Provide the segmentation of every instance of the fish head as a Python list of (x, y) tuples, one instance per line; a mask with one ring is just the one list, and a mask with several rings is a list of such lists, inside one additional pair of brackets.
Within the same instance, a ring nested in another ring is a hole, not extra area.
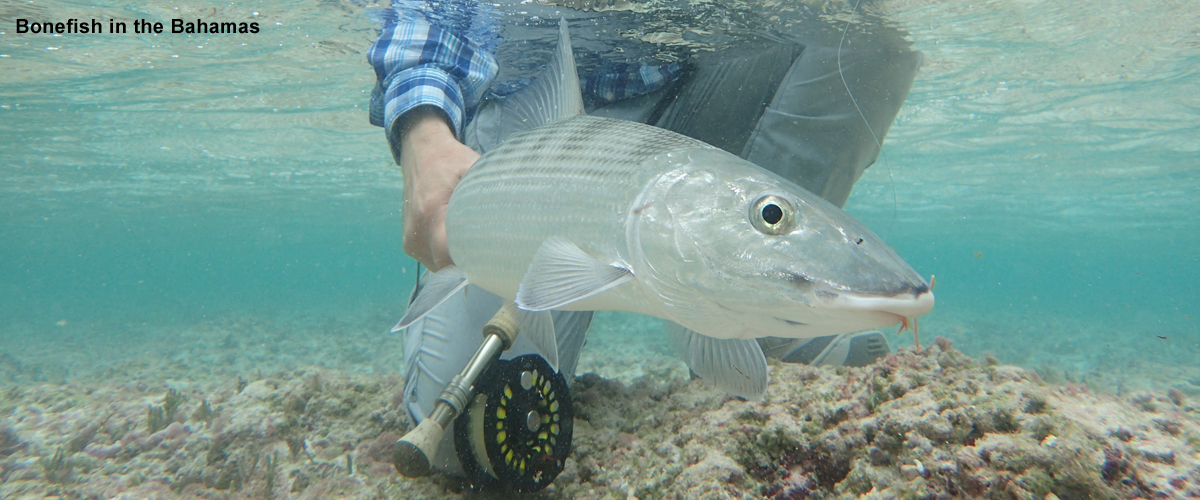
[(802, 338), (843, 333), (892, 325), (930, 311), (934, 302), (928, 283), (865, 225), (820, 197), (783, 178), (723, 151), (704, 149), (675, 158), (682, 165), (659, 178), (648, 191), (638, 236), (651, 284), (671, 311), (670, 318), (703, 334), (721, 338), (749, 338), (767, 336)]

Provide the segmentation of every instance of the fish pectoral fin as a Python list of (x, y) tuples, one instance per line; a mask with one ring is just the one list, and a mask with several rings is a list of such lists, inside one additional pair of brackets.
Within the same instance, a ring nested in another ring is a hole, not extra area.
[(515, 302), (521, 310), (542, 311), (558, 308), (602, 292), (633, 279), (632, 271), (624, 267), (602, 263), (589, 255), (577, 246), (564, 238), (555, 237), (544, 241), (534, 256), (520, 285)]
[(392, 333), (402, 330), (423, 317), (454, 294), (462, 290), (468, 284), (466, 275), (460, 270), (452, 265), (437, 272), (428, 275), (428, 279), (423, 285), (420, 291), (409, 305), (405, 315), (392, 329)]
[(768, 376), (766, 359), (758, 343), (753, 339), (719, 339), (705, 336), (674, 323), (668, 323), (667, 332), (670, 343), (683, 358), (691, 370), (720, 389), (731, 394), (751, 400), (761, 400), (765, 394), (768, 383)]
[(551, 311), (533, 311), (519, 310), (518, 325), (518, 334), (524, 337), (557, 373), (559, 364), (556, 334)]

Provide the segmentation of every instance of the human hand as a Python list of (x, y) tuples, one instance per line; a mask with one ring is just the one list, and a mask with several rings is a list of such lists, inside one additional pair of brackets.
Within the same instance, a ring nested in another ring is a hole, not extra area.
[(480, 155), (457, 140), (446, 118), (436, 108), (420, 107), (406, 113), (397, 123), (401, 145), (401, 166), (404, 179), (403, 227), (403, 248), (407, 254), (434, 271), (453, 264), (447, 245), (445, 225), (446, 210), (452, 192), (460, 179)]

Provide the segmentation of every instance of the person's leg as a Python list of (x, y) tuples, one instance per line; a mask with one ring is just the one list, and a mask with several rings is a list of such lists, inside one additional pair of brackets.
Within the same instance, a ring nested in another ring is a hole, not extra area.
[(760, 48), (701, 55), (691, 61), (694, 68), (676, 93), (666, 96), (665, 112), (651, 118), (655, 125), (698, 139), (738, 155), (817, 194), (839, 207), (844, 204), (854, 183), (879, 155), (879, 145), (902, 106), (923, 55), (907, 48), (891, 47), (841, 51), (836, 47), (804, 47), (787, 43), (777, 43)]
[[(800, 45), (769, 42), (738, 49), (730, 49), (717, 53), (703, 53), (692, 58), (689, 64), (690, 70), (675, 94), (669, 96), (662, 112), (652, 117), (654, 125), (689, 136), (737, 155), (741, 154), (762, 116), (774, 99), (780, 84), (803, 49)], [(770, 170), (777, 170), (770, 165), (759, 165)]]
[[(405, 380), (404, 401), (405, 408), (415, 425), (432, 412), (439, 396), (447, 383), (461, 372), (483, 341), (482, 328), (501, 307), (504, 299), (472, 285), (448, 299), (423, 318), (414, 323), (405, 331), (404, 346), (405, 355), (403, 372)], [(589, 311), (554, 311), (553, 316), (558, 343), (560, 372), (569, 383), (572, 379), (593, 313)], [(462, 475), (463, 471), (456, 455), (452, 432), (446, 432), (443, 437), (438, 453), (431, 461), (435, 468), (451, 474)], [(519, 335), (512, 348), (502, 354), (500, 359), (509, 359), (537, 351)], [(415, 297), (421, 286), (420, 280), (411, 297)]]
[(854, 184), (878, 156), (880, 144), (899, 111), (911, 86), (922, 58), (921, 53), (902, 48), (885, 47), (857, 50), (840, 50), (836, 47), (810, 47), (804, 50), (790, 68), (741, 152), (742, 157), (793, 181), (840, 207), (844, 205)]
[[(481, 329), (502, 304), (501, 298), (476, 287), (469, 286), (440, 305), (425, 317), (410, 325), (404, 333), (404, 403), (406, 411), (414, 424), (418, 424), (431, 414), (438, 398), (447, 383), (462, 370), (482, 343)], [(462, 475), (462, 470), (455, 453), (452, 432), (443, 435), (437, 455), (430, 460), (435, 468), (451, 474)], [(412, 296), (416, 296), (422, 282), (418, 281)]]
[(843, 366), (865, 366), (875, 362), (879, 358), (890, 353), (890, 347), (883, 333), (877, 330), (870, 330), (843, 334), (835, 336), (826, 336), (809, 339), (790, 339), (771, 337), (757, 339), (767, 357), (777, 358), (784, 362), (816, 365)]

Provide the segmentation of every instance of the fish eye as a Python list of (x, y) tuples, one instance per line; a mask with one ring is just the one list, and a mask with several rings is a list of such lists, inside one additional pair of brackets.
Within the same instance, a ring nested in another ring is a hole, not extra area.
[(768, 194), (760, 197), (751, 204), (749, 212), (749, 217), (752, 224), (756, 229), (765, 234), (776, 235), (786, 234), (793, 229), (795, 222), (795, 209), (791, 202), (784, 198), (773, 194)]

